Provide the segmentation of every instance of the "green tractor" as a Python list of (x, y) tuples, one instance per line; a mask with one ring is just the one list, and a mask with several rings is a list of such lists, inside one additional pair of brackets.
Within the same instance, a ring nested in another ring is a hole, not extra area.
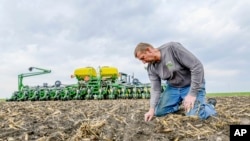
[[(95, 99), (99, 100), (104, 99), (116, 99), (121, 98), (125, 99), (138, 98), (149, 98), (149, 94), (148, 91), (144, 93), (144, 89), (145, 85), (141, 83), (138, 79), (132, 77), (132, 82), (130, 82), (131, 77), (127, 74), (126, 73), (118, 72), (118, 69), (114, 67), (106, 66), (101, 66), (103, 67), (99, 67), (99, 71), (97, 74), (97, 72), (93, 67), (89, 67), (81, 68), (76, 69), (73, 76), (77, 78), (78, 82), (79, 88), (86, 90), (85, 94), (85, 99)], [(146, 96), (141, 96), (144, 95)]]
[(59, 100), (65, 101), (68, 100), (89, 100), (96, 99), (94, 100), (113, 99), (150, 99), (150, 84), (145, 84), (141, 83), (138, 79), (134, 77), (122, 72), (118, 72), (118, 68), (107, 66), (103, 66), (99, 67), (99, 71), (92, 67), (84, 67), (75, 69), (72, 78), (76, 78), (77, 82), (76, 84), (62, 85), (60, 81), (56, 81), (54, 85), (50, 86), (46, 83), (43, 84), (43, 86), (31, 86), (23, 85), (23, 78), (28, 77), (45, 74), (51, 73), (50, 70), (34, 67), (30, 67), (29, 71), (37, 70), (35, 72), (23, 73), (18, 75), (18, 91), (14, 92), (10, 99), (7, 99), (7, 101), (36, 101)]

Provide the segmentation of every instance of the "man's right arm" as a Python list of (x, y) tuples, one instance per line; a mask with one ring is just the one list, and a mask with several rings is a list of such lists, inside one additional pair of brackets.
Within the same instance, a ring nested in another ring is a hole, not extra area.
[(161, 81), (160, 77), (156, 74), (154, 72), (152, 69), (153, 69), (150, 63), (147, 68), (148, 75), (150, 82), (151, 86), (150, 91), (150, 106), (149, 110), (145, 115), (145, 121), (150, 121), (153, 117), (155, 112), (154, 111), (159, 99), (161, 92)]
[(151, 80), (151, 84), (150, 97), (150, 108), (153, 108), (153, 110), (156, 106), (159, 100), (161, 92), (161, 81), (159, 80)]
[(161, 92), (161, 81), (152, 81), (151, 79), (151, 85), (150, 96), (151, 94), (150, 99), (150, 106), (149, 110), (145, 115), (145, 121), (150, 121), (153, 117), (155, 112), (155, 108), (159, 100)]

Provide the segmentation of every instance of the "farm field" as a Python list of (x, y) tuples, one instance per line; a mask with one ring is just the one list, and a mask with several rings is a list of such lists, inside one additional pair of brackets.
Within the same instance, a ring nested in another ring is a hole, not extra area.
[(184, 112), (182, 108), (178, 113), (156, 118), (149, 122), (144, 122), (144, 115), (148, 109), (149, 103), (148, 99), (143, 99), (133, 100), (129, 99), (125, 100), (101, 100), (58, 101), (37, 101), (33, 102), (29, 101), (23, 102), (0, 102), (0, 141), (59, 141), (63, 140), (68, 141), (88, 141), (92, 140), (111, 141), (191, 141), (196, 140), (219, 141), (229, 141), (229, 125), (236, 124), (250, 124), (250, 95), (242, 96), (231, 96), (215, 97), (217, 101), (216, 109), (218, 113), (218, 117), (211, 117), (206, 120), (200, 120), (195, 117), (188, 117), (184, 116)]

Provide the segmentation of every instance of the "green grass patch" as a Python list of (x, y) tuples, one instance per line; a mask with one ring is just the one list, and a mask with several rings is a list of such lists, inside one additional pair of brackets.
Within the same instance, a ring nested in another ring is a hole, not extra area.
[(5, 102), (7, 100), (5, 99), (1, 99), (0, 97), (0, 102)]
[(250, 92), (230, 92), (226, 93), (207, 93), (207, 96), (210, 97), (215, 97), (219, 96), (220, 97), (235, 96), (250, 96)]

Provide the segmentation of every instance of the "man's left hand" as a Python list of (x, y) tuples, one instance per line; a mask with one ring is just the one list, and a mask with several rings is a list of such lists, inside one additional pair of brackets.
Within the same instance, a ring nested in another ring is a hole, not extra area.
[(188, 112), (192, 109), (193, 109), (196, 98), (197, 97), (188, 94), (184, 99), (183, 103), (184, 105), (185, 111)]

